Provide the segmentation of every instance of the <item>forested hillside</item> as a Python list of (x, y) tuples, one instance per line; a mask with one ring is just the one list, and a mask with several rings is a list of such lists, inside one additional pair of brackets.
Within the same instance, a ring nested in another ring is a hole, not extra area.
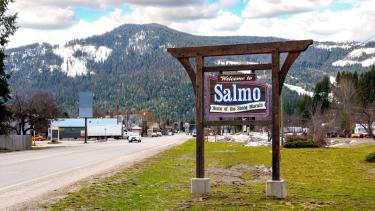
[[(72, 116), (78, 115), (78, 92), (88, 90), (94, 93), (95, 107), (104, 110), (112, 109), (118, 106), (122, 110), (132, 108), (154, 112), (160, 119), (181, 120), (190, 120), (194, 118), (194, 98), (191, 84), (185, 72), (178, 62), (166, 52), (166, 48), (205, 45), (264, 42), (280, 41), (284, 39), (269, 37), (214, 37), (196, 36), (176, 31), (158, 24), (148, 24), (144, 25), (124, 25), (104, 34), (80, 40), (72, 40), (65, 45), (35, 44), (7, 50), (7, 68), (11, 75), (12, 94), (27, 95), (39, 90), (47, 90), (53, 94), (62, 108)], [(316, 82), (326, 74), (336, 76), (337, 72), (342, 70), (363, 72), (368, 70), (371, 65), (375, 63), (375, 43), (368, 43), (364, 44), (353, 42), (342, 43), (330, 42), (315, 42), (293, 65), (286, 81), (290, 85), (295, 85), (310, 91)], [(217, 64), (255, 63), (266, 62), (270, 61), (270, 57), (260, 56), (213, 58), (209, 59), (208, 63)], [(270, 80), (265, 71), (258, 74), (264, 80)], [(284, 96), (296, 96), (292, 92)], [(284, 88), (284, 92), (288, 92), (288, 88)]]

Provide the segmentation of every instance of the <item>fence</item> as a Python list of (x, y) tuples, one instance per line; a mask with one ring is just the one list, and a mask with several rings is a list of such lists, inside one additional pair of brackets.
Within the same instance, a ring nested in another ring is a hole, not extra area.
[(32, 140), (31, 135), (0, 135), (0, 149), (13, 151), (18, 150), (30, 150), (32, 147)]

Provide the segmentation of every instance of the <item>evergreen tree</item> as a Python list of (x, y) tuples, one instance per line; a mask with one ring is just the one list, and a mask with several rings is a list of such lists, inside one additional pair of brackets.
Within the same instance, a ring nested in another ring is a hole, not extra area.
[(341, 76), (341, 72), (338, 72), (336, 78), (336, 79), (337, 84), (340, 80)]
[(359, 99), (361, 104), (365, 107), (369, 105), (371, 105), (375, 103), (375, 66), (373, 66), (371, 70), (361, 75), (359, 81), (358, 80), (359, 90)]
[(297, 101), (297, 111), (301, 118), (302, 123), (304, 124), (311, 119), (312, 114), (311, 109), (312, 105), (312, 101), (311, 97), (307, 95), (302, 95), (304, 96), (299, 97)]
[(328, 76), (326, 74), (323, 79), (317, 83), (314, 90), (313, 103), (313, 113), (314, 113), (319, 109), (321, 113), (324, 113), (329, 107), (330, 103), (329, 94), (331, 90), (330, 80)]
[(17, 14), (7, 15), (6, 12), (8, 9), (8, 4), (14, 1), (12, 0), (0, 0), (0, 133), (6, 132), (6, 123), (9, 119), (11, 114), (6, 105), (6, 104), (10, 98), (10, 91), (8, 82), (10, 75), (5, 72), (5, 66), (4, 62), (5, 56), (5, 48), (9, 40), (8, 41), (9, 36), (13, 35), (17, 29), (16, 25), (16, 20)]

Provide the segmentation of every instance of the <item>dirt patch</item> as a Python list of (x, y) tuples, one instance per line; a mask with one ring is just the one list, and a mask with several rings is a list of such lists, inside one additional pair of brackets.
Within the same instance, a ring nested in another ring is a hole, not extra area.
[(239, 164), (226, 169), (218, 168), (208, 168), (208, 175), (213, 178), (212, 186), (219, 185), (235, 185), (250, 184), (259, 183), (267, 181), (270, 177), (272, 172), (271, 168), (268, 168), (263, 165), (251, 166), (244, 164)]
[(349, 147), (361, 145), (375, 145), (375, 140), (370, 138), (332, 138), (327, 140), (327, 143), (329, 147)]
[(180, 160), (185, 161), (194, 161), (195, 159), (195, 154), (193, 153), (187, 153), (183, 155), (180, 157)]
[(371, 172), (370, 170), (370, 175), (375, 177), (375, 170), (374, 168)]

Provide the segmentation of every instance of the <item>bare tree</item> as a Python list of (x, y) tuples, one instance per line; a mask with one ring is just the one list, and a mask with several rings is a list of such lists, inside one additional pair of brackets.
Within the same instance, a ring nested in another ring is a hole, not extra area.
[(372, 125), (375, 124), (375, 103), (371, 103), (373, 104), (369, 104), (366, 106), (361, 106), (355, 107), (355, 111), (356, 121), (366, 130), (370, 137), (373, 137), (371, 138), (375, 139), (375, 137)]
[(13, 119), (15, 120), (13, 129), (15, 130), (17, 134), (26, 134), (29, 130), (34, 129), (38, 131), (46, 131), (48, 127), (49, 120), (54, 119), (63, 115), (60, 109), (54, 99), (49, 93), (45, 92), (37, 92), (30, 98), (23, 97), (20, 95), (15, 95), (11, 104), (11, 107), (14, 113)]
[(18, 135), (25, 134), (29, 129), (28, 128), (30, 124), (30, 118), (29, 120), (30, 112), (28, 102), (29, 101), (24, 98), (26, 97), (21, 97), (21, 96), (17, 94), (15, 95), (14, 95), (10, 105), (10, 107), (14, 113), (13, 118), (15, 121), (13, 124), (13, 128)]
[(352, 111), (353, 106), (356, 105), (357, 101), (357, 97), (358, 91), (355, 84), (353, 80), (349, 78), (341, 78), (340, 80), (332, 90), (337, 104), (344, 110), (349, 112)]
[(346, 129), (344, 130), (350, 131), (352, 127), (352, 119), (353, 121), (351, 114), (353, 114), (353, 108), (358, 104), (357, 95), (358, 95), (358, 91), (353, 79), (346, 77), (342, 78), (341, 78), (339, 82), (332, 88), (334, 99), (335, 104), (334, 107), (339, 111), (340, 111), (339, 115), (341, 115), (341, 129)]

